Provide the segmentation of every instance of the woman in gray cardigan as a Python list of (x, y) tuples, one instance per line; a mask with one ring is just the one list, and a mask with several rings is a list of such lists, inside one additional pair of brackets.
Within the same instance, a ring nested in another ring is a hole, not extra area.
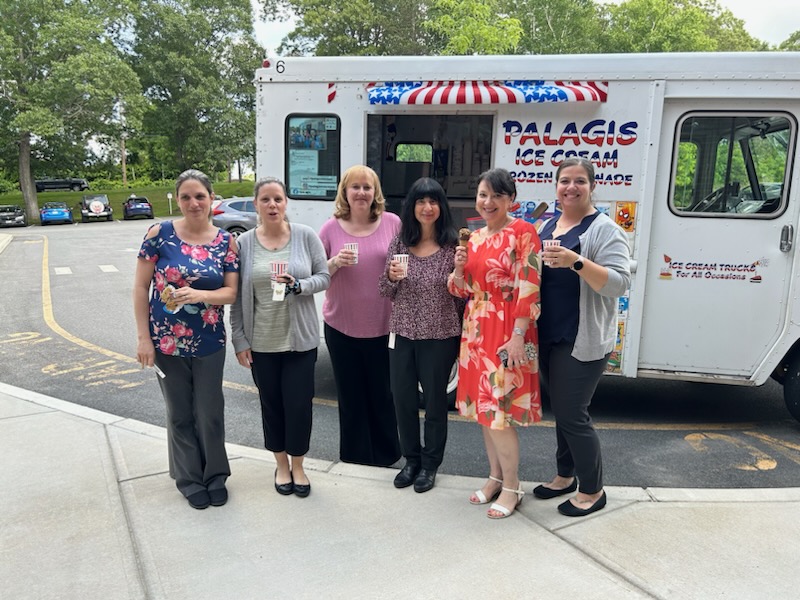
[(288, 223), (286, 216), (287, 199), (285, 186), (279, 179), (265, 178), (255, 184), (255, 203), (260, 225), (239, 237), (241, 272), (238, 296), (231, 310), (232, 339), (238, 362), (251, 371), (260, 396), (265, 447), (274, 453), (277, 465), (274, 484), (279, 494), (306, 497), (310, 492), (310, 483), (303, 467), (304, 457), (309, 448), (312, 420), (312, 400), (314, 393), (314, 370), (320, 337), (319, 322), (313, 295), (328, 288), (330, 279), (324, 246), (309, 226)]
[[(617, 333), (617, 301), (630, 285), (630, 252), (625, 233), (607, 216), (597, 211), (591, 200), (595, 179), (593, 165), (585, 159), (569, 158), (562, 163), (556, 172), (556, 196), (562, 212), (559, 217), (544, 222), (540, 232), (544, 248), (541, 293), (541, 316), (538, 322), (540, 349), (540, 372), (556, 422), (557, 446), (557, 475), (552, 481), (536, 487), (533, 492), (537, 498), (548, 499), (578, 491), (576, 496), (558, 505), (558, 511), (567, 516), (584, 516), (603, 508), (606, 504), (599, 439), (588, 412), (592, 397), (615, 344)], [(549, 245), (547, 240), (556, 240), (560, 245)]]

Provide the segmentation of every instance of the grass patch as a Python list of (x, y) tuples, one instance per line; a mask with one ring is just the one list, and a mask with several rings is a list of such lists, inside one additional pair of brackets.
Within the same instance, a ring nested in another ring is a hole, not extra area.
[[(38, 193), (37, 197), (39, 208), (46, 202), (62, 201), (75, 210), (76, 219), (80, 220), (79, 204), (83, 195), (94, 194), (107, 194), (114, 212), (114, 219), (122, 219), (122, 204), (131, 194), (147, 197), (153, 206), (155, 216), (162, 217), (170, 217), (167, 193), (173, 193), (173, 216), (181, 216), (174, 195), (174, 186), (154, 186), (141, 188), (133, 187), (127, 190), (112, 190), (92, 189), (82, 192), (60, 191), (50, 191)], [(242, 182), (222, 183), (214, 184), (215, 194), (228, 198), (235, 196), (252, 196), (254, 184), (251, 180)], [(16, 204), (24, 206), (21, 190), (4, 194), (0, 194), (0, 204)]]

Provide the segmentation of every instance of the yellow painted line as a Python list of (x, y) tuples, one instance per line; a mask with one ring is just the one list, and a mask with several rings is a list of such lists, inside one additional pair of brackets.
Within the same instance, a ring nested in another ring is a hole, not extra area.
[(88, 350), (96, 352), (122, 362), (136, 363), (135, 359), (101, 347), (79, 338), (71, 334), (65, 330), (55, 321), (52, 304), (49, 271), (48, 242), (48, 238), (43, 236), (42, 283), (42, 297), (43, 317), (48, 327), (61, 337), (75, 344)]

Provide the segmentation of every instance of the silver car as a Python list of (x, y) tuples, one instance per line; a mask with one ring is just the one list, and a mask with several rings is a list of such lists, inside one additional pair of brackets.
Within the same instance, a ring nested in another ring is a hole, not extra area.
[(236, 197), (219, 201), (215, 201), (212, 205), (212, 224), (231, 233), (235, 237), (246, 231), (255, 227), (257, 223), (257, 214), (254, 206), (253, 197)]

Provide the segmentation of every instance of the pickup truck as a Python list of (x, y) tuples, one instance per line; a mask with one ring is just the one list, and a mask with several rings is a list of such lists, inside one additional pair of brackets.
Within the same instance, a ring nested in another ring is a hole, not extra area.
[(35, 186), (37, 193), (52, 190), (62, 190), (83, 191), (89, 189), (89, 185), (85, 178), (47, 178), (45, 179), (39, 179), (35, 180)]

